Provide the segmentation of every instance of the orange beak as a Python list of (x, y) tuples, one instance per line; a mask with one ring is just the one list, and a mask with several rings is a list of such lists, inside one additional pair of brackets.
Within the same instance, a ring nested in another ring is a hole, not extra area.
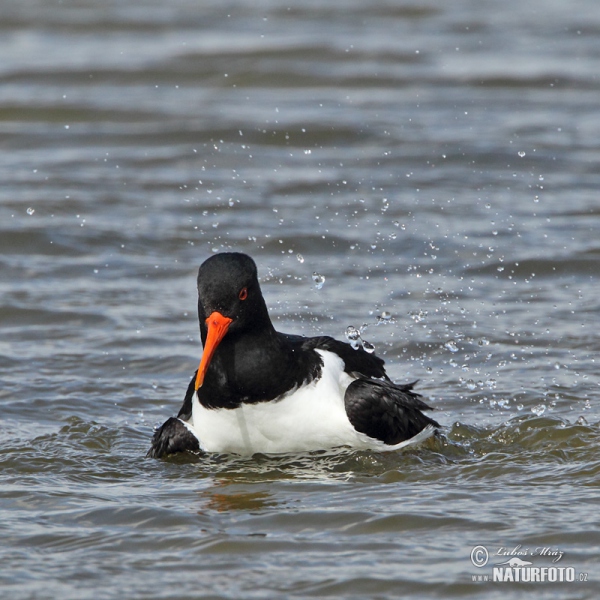
[(206, 372), (208, 368), (213, 355), (217, 347), (227, 332), (228, 328), (232, 321), (232, 319), (224, 316), (216, 310), (205, 320), (208, 327), (208, 332), (201, 361), (197, 373), (195, 384), (196, 391), (202, 386)]

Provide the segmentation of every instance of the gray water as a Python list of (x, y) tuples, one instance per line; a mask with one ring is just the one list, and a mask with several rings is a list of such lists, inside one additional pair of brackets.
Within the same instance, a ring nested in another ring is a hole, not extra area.
[[(595, 0), (352, 2), (123, 2), (3, 0), (0, 5), (0, 591), (5, 598), (287, 598), (508, 597), (595, 598), (598, 594), (600, 433), (598, 398), (600, 211), (600, 11)], [(440, 438), (397, 454), (339, 451), (277, 457), (187, 456), (158, 461), (144, 458), (155, 426), (177, 411), (201, 353), (196, 312), (195, 271), (212, 252), (232, 249), (250, 253), (258, 263), (262, 288), (278, 330), (343, 338), (347, 326), (361, 327), (396, 381), (417, 380), (444, 427)], [(509, 557), (501, 549), (520, 554), (535, 567), (574, 567), (576, 582), (473, 582)], [(489, 552), (489, 563), (478, 569), (469, 556), (481, 544)], [(557, 564), (540, 551), (563, 552)], [(393, 318), (377, 326), (384, 310)]]

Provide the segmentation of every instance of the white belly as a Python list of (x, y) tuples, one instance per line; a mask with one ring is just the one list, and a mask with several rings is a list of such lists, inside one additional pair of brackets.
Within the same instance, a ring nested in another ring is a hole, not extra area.
[(345, 446), (361, 449), (393, 450), (430, 436), (434, 428), (427, 428), (412, 440), (391, 446), (356, 431), (347, 418), (344, 403), (345, 390), (354, 379), (344, 371), (344, 362), (335, 354), (328, 351), (317, 350), (323, 358), (322, 376), (319, 380), (302, 387), (279, 400), (243, 405), (235, 409), (205, 409), (194, 396), (191, 419), (186, 424), (198, 439), (202, 451), (251, 455), (255, 453), (271, 454), (310, 451)]
[(259, 453), (277, 453), (307, 451), (356, 444), (362, 434), (355, 431), (347, 418), (344, 405), (344, 395), (347, 387), (353, 380), (343, 369), (343, 361), (334, 353), (317, 350), (323, 358), (322, 378), (291, 393), (279, 400), (243, 405), (235, 409), (205, 409), (195, 396), (193, 401), (192, 418), (188, 424), (198, 438), (202, 449), (211, 452), (231, 452), (244, 455)]

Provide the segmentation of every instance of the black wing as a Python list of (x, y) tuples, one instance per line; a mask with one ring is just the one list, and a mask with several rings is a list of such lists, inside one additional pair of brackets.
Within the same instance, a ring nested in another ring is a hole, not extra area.
[(340, 341), (328, 336), (324, 336), (307, 338), (302, 338), (298, 336), (302, 343), (302, 348), (307, 350), (312, 349), (319, 349), (333, 352), (342, 358), (345, 364), (345, 372), (356, 376), (361, 375), (366, 377), (381, 378), (390, 381), (385, 371), (384, 364), (384, 360), (374, 354), (366, 352), (363, 348), (354, 349), (350, 344)]
[(187, 428), (181, 421), (190, 419), (192, 414), (192, 399), (195, 391), (194, 387), (196, 374), (194, 374), (186, 392), (183, 404), (178, 414), (177, 418), (171, 417), (154, 433), (151, 447), (146, 456), (152, 458), (160, 458), (172, 454), (180, 452), (191, 451), (196, 452), (200, 450), (199, 443), (197, 439)]
[(177, 416), (179, 418), (185, 421), (187, 421), (191, 418), (192, 414), (192, 402), (195, 391), (195, 383), (197, 371), (196, 371), (193, 376), (188, 386), (184, 400), (181, 408)]
[(152, 458), (161, 458), (170, 454), (188, 451), (197, 452), (201, 450), (197, 439), (180, 420), (174, 417), (170, 417), (154, 434), (151, 447), (146, 456)]
[(433, 409), (420, 399), (420, 395), (412, 391), (413, 383), (405, 385), (398, 385), (385, 381), (378, 381), (363, 379), (356, 379), (347, 389), (345, 396), (345, 409), (351, 423), (356, 430), (390, 445), (394, 445), (412, 438), (429, 425), (439, 429), (440, 425), (436, 421), (425, 415), (422, 411)]

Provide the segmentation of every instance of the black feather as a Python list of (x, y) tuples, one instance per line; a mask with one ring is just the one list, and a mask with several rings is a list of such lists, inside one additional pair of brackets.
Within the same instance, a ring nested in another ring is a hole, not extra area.
[(356, 430), (390, 445), (394, 445), (412, 438), (429, 425), (439, 427), (436, 421), (425, 415), (422, 411), (431, 409), (412, 389), (414, 384), (396, 385), (390, 382), (369, 380), (362, 378), (351, 383), (345, 393), (345, 405), (347, 416)]
[(170, 454), (188, 451), (194, 452), (198, 452), (200, 448), (198, 440), (186, 427), (181, 420), (171, 417), (154, 433), (151, 447), (146, 456), (150, 458), (161, 458)]
[(384, 360), (374, 354), (368, 353), (362, 348), (354, 349), (350, 344), (340, 341), (328, 336), (321, 336), (319, 337), (303, 338), (305, 342), (301, 345), (304, 350), (319, 349), (332, 352), (341, 357), (345, 365), (345, 372), (352, 374), (358, 374), (368, 377), (389, 379), (384, 368)]
[(188, 422), (192, 415), (192, 404), (193, 398), (195, 391), (195, 383), (197, 371), (196, 371), (189, 384), (186, 392), (182, 406), (177, 416), (180, 419)]

